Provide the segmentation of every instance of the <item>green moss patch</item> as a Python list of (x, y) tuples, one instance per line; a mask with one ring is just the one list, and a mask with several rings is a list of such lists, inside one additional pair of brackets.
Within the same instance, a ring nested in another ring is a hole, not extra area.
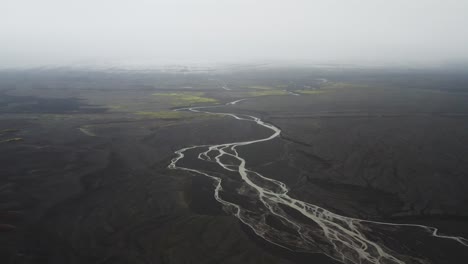
[(145, 116), (143, 117), (162, 119), (179, 119), (187, 117), (187, 114), (185, 113), (173, 111), (159, 111), (155, 112), (147, 111), (140, 111), (135, 113), (135, 114)]
[(215, 98), (204, 97), (204, 93), (198, 92), (193, 92), (187, 93), (183, 92), (185, 93), (153, 93), (152, 95), (157, 97), (161, 99), (170, 100), (171, 104), (174, 105), (178, 106), (189, 105), (207, 103), (218, 103), (218, 100), (214, 99)]
[(249, 92), (249, 95), (252, 96), (264, 96), (281, 95), (285, 95), (289, 94), (285, 91), (281, 90), (258, 90), (260, 91), (255, 91)]
[(11, 138), (9, 139), (8, 139), (0, 141), (0, 143), (9, 143), (23, 141), (23, 138)]
[(319, 90), (297, 90), (293, 92), (295, 92), (301, 94), (307, 95), (320, 94), (324, 93), (327, 91)]

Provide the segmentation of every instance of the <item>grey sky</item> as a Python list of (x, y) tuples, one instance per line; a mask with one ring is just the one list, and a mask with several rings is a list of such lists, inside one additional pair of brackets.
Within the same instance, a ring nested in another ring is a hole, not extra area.
[(468, 59), (468, 0), (169, 0), (163, 1), (149, 0), (0, 0), (0, 66), (84, 63), (119, 62), (153, 63), (188, 62), (213, 62), (277, 60), (348, 63), (443, 62)]

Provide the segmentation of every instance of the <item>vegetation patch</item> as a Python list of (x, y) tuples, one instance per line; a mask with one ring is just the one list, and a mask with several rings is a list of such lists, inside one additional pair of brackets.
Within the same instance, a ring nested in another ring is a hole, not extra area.
[(206, 103), (218, 103), (218, 100), (214, 99), (215, 98), (204, 97), (204, 93), (200, 92), (184, 92), (182, 93), (153, 93), (152, 95), (162, 99), (166, 99), (170, 101), (172, 105), (180, 106), (197, 104)]
[(12, 134), (21, 131), (18, 129), (2, 129), (4, 130), (0, 130), (0, 136), (3, 136), (8, 134)]
[(190, 116), (190, 114), (182, 112), (174, 111), (159, 111), (155, 112), (147, 111), (140, 111), (135, 113), (138, 115), (141, 115), (145, 117), (151, 118), (164, 119), (179, 119), (186, 118)]
[(0, 143), (7, 143), (23, 141), (23, 138), (11, 138), (9, 139), (8, 139), (0, 141)]
[(297, 91), (293, 91), (297, 93), (306, 95), (319, 94), (325, 93), (327, 91), (319, 90), (295, 90)]
[(324, 89), (342, 89), (359, 88), (370, 88), (370, 86), (368, 85), (358, 84), (339, 82), (328, 82), (320, 86)]
[(135, 114), (140, 115), (147, 118), (161, 119), (168, 120), (174, 120), (192, 118), (213, 118), (218, 116), (216, 115), (201, 113), (184, 112), (176, 111), (138, 111), (140, 112), (135, 112)]
[(108, 105), (107, 107), (112, 110), (120, 110), (125, 108), (127, 108), (121, 105)]
[(281, 95), (285, 95), (289, 94), (285, 91), (281, 90), (263, 90), (261, 91), (255, 91), (249, 92), (249, 95), (252, 96), (264, 96)]
[(4, 130), (0, 130), (0, 134), (10, 133), (19, 132), (19, 129), (2, 129)]
[(89, 136), (94, 137), (97, 135), (95, 134), (91, 131), (90, 131), (88, 126), (84, 126), (86, 127), (80, 127), (79, 130), (83, 133)]

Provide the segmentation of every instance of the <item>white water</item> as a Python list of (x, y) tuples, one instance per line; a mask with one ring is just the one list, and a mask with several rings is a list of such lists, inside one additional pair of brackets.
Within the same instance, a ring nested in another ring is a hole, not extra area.
[[(248, 169), (246, 160), (238, 154), (237, 148), (271, 140), (281, 135), (280, 129), (253, 116), (228, 113), (216, 113), (201, 110), (220, 106), (180, 108), (175, 111), (187, 111), (227, 116), (243, 122), (253, 122), (272, 131), (271, 135), (260, 139), (214, 145), (203, 145), (187, 147), (176, 151), (176, 157), (172, 159), (168, 168), (181, 170), (205, 176), (213, 180), (215, 184), (214, 191), (214, 198), (221, 203), (226, 211), (232, 214), (249, 227), (259, 236), (269, 242), (292, 251), (315, 253), (322, 253), (343, 263), (371, 263), (375, 264), (398, 263), (426, 263), (424, 260), (406, 256), (404, 252), (397, 252), (386, 247), (382, 240), (377, 238), (384, 232), (406, 232), (406, 228), (439, 238), (452, 240), (468, 247), (468, 240), (462, 237), (439, 235), (437, 228), (422, 225), (389, 223), (358, 219), (337, 214), (315, 205), (294, 198), (288, 195), (288, 187), (283, 183), (277, 180), (271, 179), (257, 172)], [(177, 166), (188, 154), (186, 153), (196, 151), (195, 157), (201, 162), (208, 162), (225, 171), (226, 175), (204, 171), (192, 168)], [(234, 192), (223, 189), (223, 183), (235, 181), (241, 184)], [(245, 200), (247, 202), (235, 202), (223, 197), (223, 193), (229, 193)], [(279, 229), (277, 224), (271, 224), (272, 217), (284, 227)], [(234, 105), (247, 99), (242, 99), (225, 104)]]

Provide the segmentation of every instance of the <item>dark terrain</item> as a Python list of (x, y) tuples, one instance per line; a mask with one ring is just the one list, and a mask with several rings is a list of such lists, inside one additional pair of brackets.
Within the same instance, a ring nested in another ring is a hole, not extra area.
[[(442, 234), (468, 237), (468, 74), (463, 70), (446, 69), (414, 70), (409, 69), (277, 68), (239, 68), (234, 70), (199, 72), (183, 72), (58, 69), (2, 70), (0, 77), (0, 263), (338, 263), (321, 254), (292, 252), (270, 244), (257, 236), (237, 219), (225, 211), (213, 198), (213, 183), (206, 178), (167, 168), (176, 150), (187, 146), (251, 140), (267, 136), (269, 132), (253, 123), (239, 122), (232, 118), (200, 114), (169, 112), (182, 106), (220, 104), (243, 98), (250, 98), (233, 106), (221, 106), (219, 111), (254, 115), (282, 129), (282, 137), (263, 143), (243, 147), (238, 150), (248, 162), (248, 167), (286, 183), (293, 197), (315, 204), (342, 215), (365, 219), (398, 223), (412, 223), (437, 227)], [(391, 244), (404, 243), (413, 255), (430, 263), (450, 264), (465, 263), (468, 258), (466, 247), (454, 241), (429, 237), (422, 241), (409, 230), (384, 239)]]

